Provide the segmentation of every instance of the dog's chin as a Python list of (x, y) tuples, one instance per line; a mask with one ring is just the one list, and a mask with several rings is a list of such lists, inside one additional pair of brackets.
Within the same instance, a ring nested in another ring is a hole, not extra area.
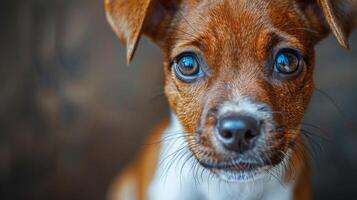
[(214, 174), (220, 179), (229, 182), (247, 182), (254, 181), (265, 178), (266, 177), (270, 175), (272, 170), (276, 171), (276, 168), (280, 168), (279, 167), (287, 158), (285, 158), (281, 160), (277, 160), (273, 163), (255, 164), (244, 163), (232, 165), (212, 164), (210, 164), (206, 162), (200, 162), (200, 164)]
[(248, 182), (255, 181), (261, 179), (265, 177), (269, 174), (268, 171), (273, 167), (271, 166), (262, 166), (252, 169), (254, 168), (247, 170), (241, 170), (221, 169), (217, 169), (211, 168), (210, 171), (216, 175), (222, 180), (230, 182)]

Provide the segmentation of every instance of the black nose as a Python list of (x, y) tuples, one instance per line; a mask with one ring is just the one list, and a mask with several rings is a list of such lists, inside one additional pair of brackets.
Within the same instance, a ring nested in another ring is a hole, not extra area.
[(258, 135), (260, 134), (260, 123), (254, 118), (249, 116), (241, 115), (229, 115), (219, 119), (218, 124), (218, 138), (219, 140), (227, 150), (233, 151), (241, 153), (252, 148)]

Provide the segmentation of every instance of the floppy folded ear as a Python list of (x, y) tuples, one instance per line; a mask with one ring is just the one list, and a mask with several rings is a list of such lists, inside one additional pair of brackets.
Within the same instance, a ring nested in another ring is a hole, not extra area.
[(126, 44), (127, 52), (127, 62), (130, 63), (136, 49), (143, 27), (146, 17), (150, 11), (150, 7), (152, 3), (152, 0), (105, 0), (105, 7), (108, 21), (119, 38), (122, 43)]
[(348, 43), (348, 36), (357, 25), (357, 0), (319, 0), (319, 4), (322, 10), (326, 20), (331, 30), (339, 42), (344, 48), (348, 48), (349, 44)]
[(157, 39), (163, 35), (157, 27), (166, 25), (170, 21), (178, 3), (174, 4), (175, 0), (105, 0), (105, 6), (107, 18), (111, 26), (123, 44), (126, 44), (127, 52), (127, 63), (131, 62), (141, 35), (141, 34), (145, 34), (158, 43)]
[(353, 29), (357, 27), (357, 0), (297, 0), (298, 4), (302, 5), (302, 8), (305, 12), (311, 23), (312, 28), (318, 31), (323, 37), (327, 35), (327, 33), (331, 31), (334, 35), (338, 41), (344, 48), (348, 48), (348, 38)]

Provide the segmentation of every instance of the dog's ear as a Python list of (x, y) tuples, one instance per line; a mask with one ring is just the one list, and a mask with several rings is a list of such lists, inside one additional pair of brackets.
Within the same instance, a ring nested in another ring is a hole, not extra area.
[(164, 26), (169, 24), (169, 22), (172, 18), (174, 12), (177, 8), (180, 0), (105, 0), (105, 6), (107, 18), (110, 24), (122, 43), (126, 44), (127, 52), (127, 63), (130, 63), (132, 59), (139, 41), (142, 34), (145, 34), (158, 43), (158, 38), (162, 37), (162, 30), (160, 30), (159, 26)]
[(348, 43), (348, 39), (349, 35), (352, 31), (357, 25), (357, 0), (319, 0), (319, 4), (322, 10), (326, 20), (330, 28), (338, 41), (343, 47), (348, 48), (349, 44)]
[(332, 32), (340, 44), (345, 48), (349, 48), (348, 38), (353, 29), (357, 27), (357, 0), (296, 0), (303, 6), (308, 18), (310, 18), (311, 25), (317, 30), (321, 33), (326, 33), (332, 31)]

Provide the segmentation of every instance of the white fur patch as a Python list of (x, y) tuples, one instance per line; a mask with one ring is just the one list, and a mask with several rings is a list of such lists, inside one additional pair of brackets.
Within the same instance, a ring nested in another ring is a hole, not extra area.
[(192, 175), (193, 159), (187, 160), (187, 157), (190, 153), (185, 140), (183, 133), (183, 129), (176, 116), (172, 115), (170, 127), (166, 129), (163, 135), (162, 140), (163, 142), (157, 171), (154, 178), (149, 190), (149, 200), (186, 200), (195, 199), (195, 195), (197, 191), (194, 186), (195, 186), (195, 182)]
[(219, 115), (223, 115), (229, 113), (238, 113), (250, 115), (257, 118), (258, 119), (262, 119), (271, 114), (271, 113), (265, 111), (265, 113), (259, 110), (263, 107), (268, 107), (264, 104), (261, 104), (255, 103), (250, 100), (246, 97), (242, 97), (237, 94), (236, 94), (233, 100), (229, 101), (227, 101), (220, 106), (218, 110), (219, 110)]

